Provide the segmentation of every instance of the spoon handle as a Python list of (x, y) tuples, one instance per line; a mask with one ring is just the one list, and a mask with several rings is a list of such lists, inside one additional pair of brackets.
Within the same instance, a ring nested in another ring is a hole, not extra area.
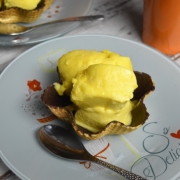
[(107, 162), (101, 160), (97, 158), (93, 158), (95, 159), (93, 161), (98, 164), (110, 169), (114, 171), (124, 177), (128, 179), (129, 180), (147, 180), (147, 179), (140, 176), (129, 171), (123, 169), (119, 167), (113, 165)]
[(48, 22), (43, 24), (36, 25), (30, 28), (33, 28), (46, 25), (51, 24), (53, 24), (63, 22), (79, 21), (86, 21), (99, 20), (103, 20), (104, 18), (104, 16), (102, 15), (91, 15), (87, 16), (83, 16), (73, 17), (61, 19), (53, 21)]

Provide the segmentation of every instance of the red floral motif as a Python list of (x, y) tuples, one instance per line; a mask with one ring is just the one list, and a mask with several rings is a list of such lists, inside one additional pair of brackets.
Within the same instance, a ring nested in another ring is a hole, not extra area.
[(34, 79), (35, 80), (29, 81), (28, 80), (27, 84), (30, 90), (35, 91), (41, 91), (42, 87), (41, 89), (40, 82)]
[(176, 132), (178, 133), (171, 133), (170, 135), (175, 138), (180, 139), (180, 129)]
[[(98, 153), (95, 155), (93, 156), (95, 157), (99, 158), (98, 157), (103, 159), (107, 159), (107, 158), (103, 156), (99, 156), (100, 154), (104, 152), (109, 148), (110, 144), (108, 143), (106, 147)], [(86, 169), (89, 169), (91, 166), (91, 162), (89, 162), (83, 161), (85, 162), (80, 162), (80, 164), (83, 164)]]
[(15, 40), (20, 40), (20, 37), (18, 36), (13, 39)]
[(50, 116), (42, 118), (38, 118), (37, 120), (41, 123), (46, 123), (54, 120), (58, 118), (54, 115), (50, 115)]

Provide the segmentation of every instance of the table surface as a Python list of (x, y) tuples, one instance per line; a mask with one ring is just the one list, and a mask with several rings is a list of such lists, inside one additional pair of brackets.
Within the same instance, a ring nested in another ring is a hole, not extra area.
[[(139, 42), (142, 42), (141, 38), (142, 30), (143, 8), (143, 0), (95, 0), (93, 7), (90, 13), (91, 15), (101, 14), (105, 16), (105, 21), (86, 23), (82, 23), (75, 29), (69, 33), (64, 36), (70, 35), (85, 34), (100, 34), (111, 35), (125, 38)], [(0, 74), (4, 69), (5, 67), (19, 55), (35, 45), (29, 45), (9, 47), (3, 47), (5, 46), (0, 47)], [(16, 175), (12, 173), (0, 159), (0, 180), (20, 180)], [(174, 61), (180, 66), (180, 54), (173, 55), (175, 56), (170, 56), (170, 60)]]

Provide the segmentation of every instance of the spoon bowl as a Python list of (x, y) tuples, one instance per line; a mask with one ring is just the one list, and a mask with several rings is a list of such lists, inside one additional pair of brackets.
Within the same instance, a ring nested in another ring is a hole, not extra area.
[(66, 18), (53, 21), (48, 22), (46, 23), (40, 24), (33, 26), (23, 26), (16, 24), (0, 24), (0, 34), (5, 35), (19, 35), (24, 34), (36, 28), (52, 24), (60, 23), (65, 22), (82, 21), (86, 21), (103, 20), (104, 18), (104, 16), (102, 15), (91, 15), (89, 16), (82, 16)]
[(50, 124), (41, 127), (38, 132), (38, 136), (41, 143), (46, 149), (58, 156), (69, 159), (78, 160), (78, 161), (83, 160), (93, 162), (110, 169), (121, 175), (129, 180), (146, 180), (146, 179), (140, 176), (129, 171), (123, 169), (119, 167), (113, 165), (107, 162), (101, 160), (91, 155), (85, 148), (81, 141), (73, 133), (62, 127), (56, 125), (52, 125)]

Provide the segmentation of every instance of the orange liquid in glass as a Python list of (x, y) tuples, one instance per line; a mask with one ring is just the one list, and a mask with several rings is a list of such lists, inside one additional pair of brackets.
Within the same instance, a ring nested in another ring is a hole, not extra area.
[(143, 31), (142, 38), (143, 42), (151, 46), (168, 55), (172, 55), (175, 54), (180, 53), (180, 0), (144, 0), (144, 5), (143, 26)]

